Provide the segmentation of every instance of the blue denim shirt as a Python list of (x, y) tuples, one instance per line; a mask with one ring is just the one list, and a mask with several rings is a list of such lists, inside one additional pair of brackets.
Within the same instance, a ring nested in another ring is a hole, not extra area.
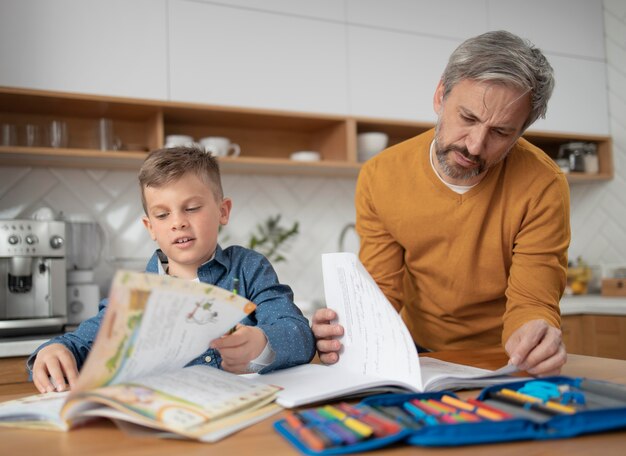
[[(229, 290), (233, 288), (233, 278), (239, 279), (238, 293), (256, 304), (257, 308), (253, 313), (240, 322), (245, 325), (259, 327), (265, 334), (269, 344), (275, 355), (274, 361), (258, 372), (265, 373), (275, 370), (309, 362), (315, 354), (315, 340), (307, 320), (293, 302), (293, 294), (290, 287), (279, 283), (276, 273), (268, 260), (262, 255), (254, 251), (238, 246), (232, 246), (223, 250), (218, 245), (213, 259), (198, 268), (198, 277), (201, 282), (212, 284)], [(100, 302), (98, 315), (81, 323), (75, 331), (54, 338), (40, 346), (28, 359), (27, 364), (30, 371), (36, 355), (43, 347), (55, 343), (63, 344), (73, 353), (80, 371), (94, 341), (108, 303), (108, 299), (104, 299)], [(198, 354), (186, 365), (202, 364), (221, 368), (221, 357), (218, 350), (208, 348), (204, 353)], [(166, 263), (168, 258), (158, 249), (147, 263), (146, 272), (157, 273), (159, 261)]]

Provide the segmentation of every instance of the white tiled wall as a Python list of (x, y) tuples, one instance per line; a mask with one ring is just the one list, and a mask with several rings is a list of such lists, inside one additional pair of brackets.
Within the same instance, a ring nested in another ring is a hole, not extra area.
[[(355, 179), (345, 178), (292, 177), (224, 175), (225, 192), (235, 200), (230, 224), (222, 233), (223, 245), (234, 243), (245, 244), (256, 224), (270, 215), (281, 214), (287, 226), (296, 220), (300, 222), (300, 234), (290, 249), (288, 262), (275, 264), (280, 280), (293, 286), (297, 300), (312, 300), (323, 298), (320, 253), (337, 250), (339, 233), (345, 224), (354, 220), (353, 200)], [(142, 269), (154, 246), (140, 223), (141, 210), (135, 172), (117, 171), (0, 167), (0, 219), (26, 217), (41, 206), (49, 206), (58, 211), (90, 214), (102, 224), (108, 236), (104, 258), (97, 270), (97, 279), (105, 293), (113, 270), (119, 267)], [(615, 169), (615, 179), (606, 183), (578, 184), (572, 186), (572, 239), (570, 257), (581, 255), (591, 263), (626, 263), (626, 125), (626, 4), (621, 0), (604, 0), (610, 117)], [(350, 232), (347, 241), (347, 250), (356, 250), (356, 237)]]
[(604, 0), (605, 43), (607, 63), (610, 132), (613, 139), (613, 155), (615, 171), (615, 178), (610, 182), (599, 184), (574, 185), (571, 189), (572, 207), (571, 221), (572, 225), (572, 241), (570, 249), (570, 259), (581, 255), (590, 263), (626, 264), (626, 40), (626, 3), (620, 0)]
[[(284, 253), (288, 261), (274, 264), (281, 280), (293, 287), (297, 301), (310, 301), (323, 299), (320, 253), (338, 250), (339, 235), (343, 227), (354, 220), (354, 179), (336, 178), (258, 176), (228, 174), (223, 176), (224, 191), (234, 202), (230, 222), (220, 234), (220, 242), (224, 247), (231, 244), (246, 245), (257, 224), (274, 215), (281, 214), (283, 224), (290, 228), (294, 221), (299, 221), (299, 234)], [(140, 220), (143, 214), (135, 171), (118, 171), (1, 167), (0, 172), (0, 219), (15, 218), (29, 218), (34, 211), (43, 206), (52, 207), (57, 213), (90, 215), (101, 224), (108, 237), (101, 263), (95, 271), (103, 294), (107, 291), (109, 281), (114, 270), (123, 267), (142, 270), (156, 245), (147, 234)], [(356, 251), (358, 245), (354, 232), (349, 232), (345, 239), (346, 250)]]

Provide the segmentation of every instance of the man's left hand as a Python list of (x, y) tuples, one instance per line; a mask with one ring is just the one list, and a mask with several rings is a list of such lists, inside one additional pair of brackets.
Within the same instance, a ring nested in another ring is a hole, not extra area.
[(567, 358), (566, 350), (561, 335), (561, 331), (542, 320), (533, 320), (524, 324), (511, 335), (505, 345), (505, 349), (510, 358), (510, 363), (532, 375), (541, 376), (558, 375)]

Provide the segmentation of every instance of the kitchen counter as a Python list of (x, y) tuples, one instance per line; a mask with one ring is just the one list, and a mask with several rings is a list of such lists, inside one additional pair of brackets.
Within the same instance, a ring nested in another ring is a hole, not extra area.
[[(564, 296), (560, 303), (561, 315), (582, 315), (586, 314), (601, 315), (626, 315), (626, 297), (604, 297), (600, 295), (579, 295), (575, 296)], [(0, 358), (23, 356), (28, 356), (40, 345), (56, 335), (55, 333), (49, 335), (27, 336), (7, 338), (0, 338)]]
[(596, 315), (626, 315), (626, 297), (607, 297), (599, 295), (576, 295), (572, 296), (564, 296), (561, 300), (560, 305), (561, 315), (587, 315), (591, 314)]
[(29, 356), (38, 346), (56, 336), (58, 334), (51, 334), (49, 335), (26, 336), (5, 338), (0, 338), (0, 358), (23, 356)]

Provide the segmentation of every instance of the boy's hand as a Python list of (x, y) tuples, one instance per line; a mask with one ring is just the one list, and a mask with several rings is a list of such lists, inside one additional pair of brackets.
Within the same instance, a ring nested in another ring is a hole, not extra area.
[(267, 343), (266, 337), (262, 330), (258, 328), (242, 325), (237, 325), (235, 332), (212, 341), (211, 348), (219, 350), (222, 358), (221, 366), (223, 370), (237, 374), (248, 373), (248, 366), (250, 362), (255, 359), (261, 354)]
[(342, 346), (341, 342), (335, 338), (344, 335), (344, 327), (338, 324), (332, 324), (331, 321), (337, 319), (337, 315), (332, 309), (323, 308), (316, 311), (313, 318), (312, 330), (316, 339), (316, 345), (319, 355), (320, 361), (325, 364), (335, 364), (339, 359), (339, 351)]
[[(52, 344), (45, 347), (38, 352), (33, 366), (33, 380), (34, 384), (40, 393), (65, 391), (67, 387), (65, 379), (69, 380), (69, 387), (73, 388), (76, 383), (78, 376), (78, 371), (75, 359), (71, 352), (63, 344)], [(50, 376), (56, 385), (56, 389), (50, 380)]]

